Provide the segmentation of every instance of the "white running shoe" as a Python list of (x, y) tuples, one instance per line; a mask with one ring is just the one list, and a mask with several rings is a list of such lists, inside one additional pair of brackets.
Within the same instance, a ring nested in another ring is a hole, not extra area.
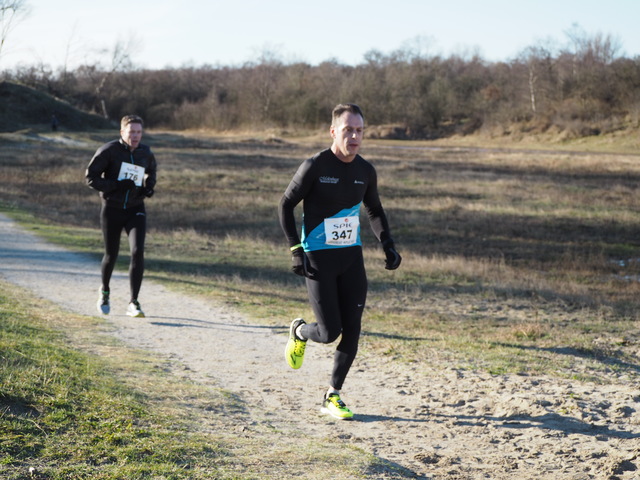
[(110, 292), (101, 290), (99, 292), (99, 298), (97, 302), (97, 308), (98, 312), (104, 315), (108, 315), (110, 312), (110, 307), (109, 298)]
[(128, 306), (126, 314), (132, 317), (143, 318), (146, 316), (145, 315), (141, 308), (140, 304), (137, 300), (133, 300)]

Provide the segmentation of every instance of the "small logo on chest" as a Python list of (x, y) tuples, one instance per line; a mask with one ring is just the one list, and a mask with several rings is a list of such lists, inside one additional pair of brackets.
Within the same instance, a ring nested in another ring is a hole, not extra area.
[(330, 184), (336, 184), (338, 183), (340, 179), (335, 177), (323, 176), (322, 175), (319, 179), (320, 184), (321, 183)]

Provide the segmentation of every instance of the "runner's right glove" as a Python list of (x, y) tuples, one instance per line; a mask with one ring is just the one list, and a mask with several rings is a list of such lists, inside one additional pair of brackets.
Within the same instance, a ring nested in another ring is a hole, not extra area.
[(315, 277), (315, 270), (310, 266), (309, 261), (302, 247), (298, 247), (292, 251), (292, 271), (297, 275), (312, 279)]
[(118, 182), (118, 190), (123, 191), (128, 191), (134, 189), (136, 186), (134, 181), (130, 179), (123, 179)]

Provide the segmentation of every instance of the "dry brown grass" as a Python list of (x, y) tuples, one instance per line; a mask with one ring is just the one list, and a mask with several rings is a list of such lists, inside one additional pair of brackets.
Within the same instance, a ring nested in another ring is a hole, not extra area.
[[(561, 343), (586, 349), (605, 332), (614, 339), (626, 334), (623, 356), (637, 351), (640, 296), (638, 240), (640, 236), (640, 216), (635, 193), (640, 177), (639, 155), (624, 153), (594, 153), (529, 146), (522, 148), (474, 148), (470, 146), (369, 141), (363, 153), (378, 168), (381, 193), (404, 261), (400, 270), (390, 273), (382, 268), (382, 255), (370, 231), (364, 231), (370, 286), (367, 320), (370, 331), (392, 335), (409, 328), (413, 336), (431, 340), (405, 348), (426, 359), (438, 349), (458, 358), (474, 357), (489, 342), (511, 343), (513, 347), (534, 343), (542, 349)], [(178, 287), (214, 295), (268, 322), (278, 323), (306, 308), (304, 289), (288, 269), (289, 260), (276, 215), (277, 202), (300, 161), (328, 143), (316, 138), (286, 141), (153, 132), (147, 139), (156, 153), (160, 167), (157, 194), (148, 204), (151, 230), (148, 242), (148, 275), (169, 280)], [(38, 221), (63, 227), (72, 236), (62, 239), (71, 246), (99, 252), (97, 195), (83, 184), (84, 169), (98, 143), (112, 138), (107, 132), (87, 136), (73, 135), (77, 145), (3, 137), (1, 202), (5, 209), (14, 206), (33, 212)], [(387, 350), (389, 341), (379, 336), (368, 339), (369, 348)], [(494, 359), (484, 360), (509, 364), (509, 346)], [(536, 368), (534, 363), (513, 368)]]

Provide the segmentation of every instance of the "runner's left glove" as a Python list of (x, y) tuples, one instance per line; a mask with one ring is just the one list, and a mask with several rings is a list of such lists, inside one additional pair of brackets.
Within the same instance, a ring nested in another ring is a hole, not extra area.
[(385, 240), (382, 244), (386, 259), (385, 260), (385, 269), (390, 270), (394, 270), (398, 268), (401, 264), (402, 258), (398, 252), (396, 251), (395, 246), (392, 240)]

